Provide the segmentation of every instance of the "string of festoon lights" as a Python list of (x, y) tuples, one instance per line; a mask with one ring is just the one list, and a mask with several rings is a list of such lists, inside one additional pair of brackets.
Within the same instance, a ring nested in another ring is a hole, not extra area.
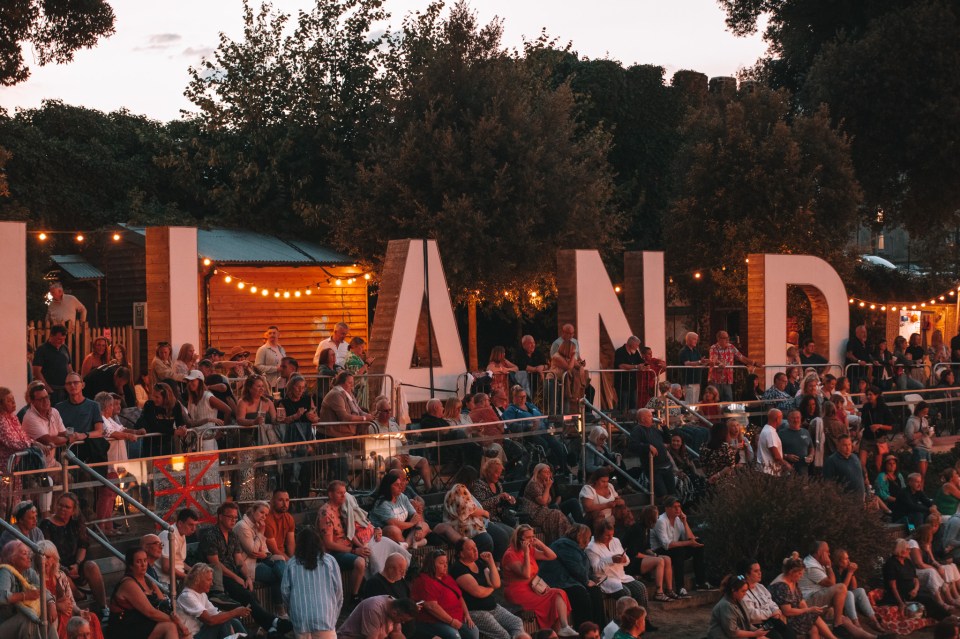
[[(224, 284), (236, 287), (239, 291), (245, 291), (251, 294), (288, 300), (294, 300), (312, 296), (315, 290), (326, 284), (338, 287), (350, 286), (361, 280), (369, 283), (372, 278), (372, 272), (366, 272), (346, 277), (330, 275), (323, 281), (312, 282), (300, 287), (289, 288), (264, 286), (254, 283), (250, 279), (234, 275), (222, 267), (217, 266), (212, 270), (212, 275), (220, 279)], [(203, 259), (203, 265), (208, 267), (213, 265), (209, 258)]]
[(939, 295), (933, 296), (927, 299), (910, 302), (883, 302), (868, 300), (853, 296), (847, 299), (850, 305), (865, 309), (884, 311), (895, 311), (918, 310), (934, 305), (947, 303), (952, 304), (956, 303), (958, 294), (960, 294), (960, 286), (955, 286)]
[[(93, 235), (97, 233), (109, 233), (109, 231), (97, 230), (99, 231), (84, 231), (80, 230), (68, 231), (51, 231), (39, 231), (33, 234), (39, 242), (44, 242), (56, 235), (68, 235), (73, 236), (74, 241), (78, 243), (83, 243)], [(111, 238), (113, 241), (117, 242), (121, 240), (121, 236), (119, 232), (113, 232)]]

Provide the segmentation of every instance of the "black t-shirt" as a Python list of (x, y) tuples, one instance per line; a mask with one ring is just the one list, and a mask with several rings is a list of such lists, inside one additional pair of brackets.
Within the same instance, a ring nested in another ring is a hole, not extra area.
[[(305, 392), (304, 392), (299, 401), (294, 401), (284, 396), (280, 401), (281, 404), (286, 412), (288, 418), (296, 414), (301, 408), (308, 412), (312, 409), (310, 396)], [(305, 417), (301, 417), (300, 421), (306, 421)]]
[(888, 584), (892, 581), (895, 582), (898, 592), (902, 600), (906, 601), (909, 600), (909, 594), (913, 589), (916, 576), (916, 570), (912, 561), (907, 557), (902, 564), (896, 557), (890, 557), (885, 563), (882, 570), (884, 586), (884, 601), (887, 603), (896, 603)]
[(56, 388), (63, 388), (65, 384), (65, 378), (68, 373), (71, 362), (69, 351), (66, 346), (62, 346), (58, 349), (48, 342), (44, 342), (34, 351), (33, 366), (39, 366), (46, 382)]
[(84, 379), (83, 395), (93, 400), (99, 392), (105, 392), (121, 394), (123, 408), (133, 407), (137, 406), (135, 393), (129, 382), (123, 386), (122, 393), (118, 393), (114, 379), (115, 374), (120, 365), (112, 364), (99, 367), (90, 371)]
[[(452, 563), (450, 567), (450, 575), (456, 580), (459, 576), (466, 575), (472, 576), (481, 587), (490, 587), (487, 578), (486, 573), (480, 563), (477, 564), (478, 569), (477, 573), (472, 572), (468, 567), (458, 560)], [(491, 596), (483, 598), (478, 598), (471, 595), (465, 589), (461, 587), (462, 594), (467, 606), (468, 610), (490, 611), (495, 609), (497, 604), (495, 599)]]
[[(693, 385), (700, 384), (702, 380), (703, 369), (692, 368), (685, 368), (680, 371), (680, 383), (683, 385)], [(687, 362), (699, 362), (702, 358), (702, 354), (695, 348), (685, 346), (679, 351), (678, 358), (678, 364), (681, 366), (688, 366)]]
[(526, 371), (527, 367), (547, 366), (547, 362), (546, 357), (539, 351), (535, 349), (532, 354), (528, 355), (522, 348), (514, 359), (514, 363), (521, 372)]
[[(613, 367), (618, 370), (622, 364), (627, 364), (635, 366), (644, 363), (639, 349), (632, 354), (627, 352), (626, 346), (622, 346), (616, 349), (615, 354)], [(627, 392), (635, 392), (637, 385), (637, 371), (621, 371), (615, 374), (617, 379), (617, 391), (622, 395)]]

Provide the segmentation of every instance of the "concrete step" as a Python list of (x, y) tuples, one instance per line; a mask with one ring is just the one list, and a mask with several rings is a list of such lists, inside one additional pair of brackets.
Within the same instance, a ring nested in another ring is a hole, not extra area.
[(686, 599), (673, 600), (668, 602), (660, 602), (651, 600), (647, 603), (652, 610), (669, 611), (715, 605), (721, 596), (719, 589), (713, 589), (704, 591), (699, 590), (689, 592), (690, 597)]

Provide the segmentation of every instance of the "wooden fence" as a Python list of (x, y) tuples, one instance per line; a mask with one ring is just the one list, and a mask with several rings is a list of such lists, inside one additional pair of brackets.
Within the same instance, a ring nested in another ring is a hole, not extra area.
[[(92, 350), (93, 341), (103, 336), (112, 344), (119, 343), (125, 347), (128, 359), (131, 363), (134, 381), (138, 378), (140, 369), (140, 340), (142, 336), (142, 331), (135, 331), (132, 326), (92, 327), (86, 322), (69, 322), (65, 325), (67, 332), (65, 345), (68, 349), (71, 355), (74, 370), (79, 372), (84, 359)], [(50, 329), (54, 324), (46, 321), (30, 321), (27, 327), (27, 337), (28, 345), (35, 348), (47, 341)]]

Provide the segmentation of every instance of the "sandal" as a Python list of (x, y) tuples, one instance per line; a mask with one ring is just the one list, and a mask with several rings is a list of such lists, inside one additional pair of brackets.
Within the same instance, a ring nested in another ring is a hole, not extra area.
[(671, 590), (665, 592), (666, 596), (673, 600), (679, 600), (681, 597), (673, 591)]
[(667, 602), (672, 601), (672, 598), (665, 593), (661, 591), (654, 596), (654, 600), (660, 602)]

